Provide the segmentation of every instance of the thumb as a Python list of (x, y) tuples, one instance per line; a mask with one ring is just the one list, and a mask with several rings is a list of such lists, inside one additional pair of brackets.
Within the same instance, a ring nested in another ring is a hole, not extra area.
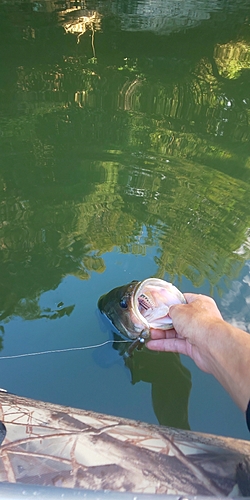
[(180, 313), (181, 309), (182, 311), (184, 306), (185, 308), (187, 304), (174, 304), (169, 307), (169, 311), (168, 313), (170, 318), (172, 319), (176, 318), (176, 315)]
[(168, 313), (171, 319), (173, 319), (173, 315), (175, 315), (175, 309), (181, 306), (181, 304), (173, 304), (175, 305), (171, 305), (169, 308), (169, 309)]
[(171, 305), (169, 308), (168, 314), (172, 320), (172, 311), (175, 306), (176, 305)]

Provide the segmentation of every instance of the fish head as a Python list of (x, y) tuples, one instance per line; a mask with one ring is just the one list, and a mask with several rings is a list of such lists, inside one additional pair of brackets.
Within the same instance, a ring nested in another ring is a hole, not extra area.
[(127, 337), (133, 340), (138, 338), (143, 332), (144, 337), (149, 337), (148, 323), (137, 317), (135, 313), (133, 304), (134, 304), (133, 298), (134, 292), (139, 282), (135, 280), (127, 284), (113, 289), (99, 298), (98, 305), (99, 310), (107, 317), (118, 331)]
[(172, 321), (168, 313), (170, 305), (179, 304), (185, 304), (186, 300), (182, 293), (172, 284), (157, 278), (149, 278), (142, 281), (133, 281), (128, 284), (116, 288), (101, 297), (98, 302), (98, 306), (100, 310), (112, 323), (119, 332), (131, 339), (135, 339), (142, 338), (146, 340), (150, 338), (150, 332), (151, 328), (165, 330), (173, 328)]

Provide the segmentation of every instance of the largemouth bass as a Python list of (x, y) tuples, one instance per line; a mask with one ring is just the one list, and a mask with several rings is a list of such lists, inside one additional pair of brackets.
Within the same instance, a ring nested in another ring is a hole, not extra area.
[(185, 304), (186, 300), (182, 293), (172, 284), (163, 280), (155, 278), (149, 278), (142, 281), (133, 281), (130, 283), (114, 289), (99, 298), (98, 305), (100, 310), (112, 323), (118, 331), (127, 337), (133, 340), (138, 339), (150, 339), (150, 328), (166, 330), (173, 328), (172, 321), (168, 314), (170, 306), (176, 304)]

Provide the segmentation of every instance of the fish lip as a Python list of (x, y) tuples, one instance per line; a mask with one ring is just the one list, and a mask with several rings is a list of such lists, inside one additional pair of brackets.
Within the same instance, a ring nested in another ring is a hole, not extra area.
[(140, 335), (139, 331), (138, 334), (139, 335), (134, 334), (129, 330), (127, 328), (120, 320), (117, 323), (117, 325), (114, 324), (113, 319), (104, 313), (111, 322), (115, 329), (126, 338), (128, 338), (133, 341), (134, 340), (136, 340)]
[(151, 280), (150, 278), (142, 281), (140, 281), (138, 282), (134, 289), (131, 297), (131, 301), (132, 309), (135, 315), (140, 322), (149, 330), (150, 330), (150, 325), (143, 315), (140, 312), (138, 306), (138, 297), (140, 293), (142, 286), (144, 287), (146, 282)]

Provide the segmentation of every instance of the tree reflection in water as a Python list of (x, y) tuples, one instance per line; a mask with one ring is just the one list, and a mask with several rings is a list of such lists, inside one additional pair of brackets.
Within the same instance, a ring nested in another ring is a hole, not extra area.
[[(246, 68), (249, 50), (249, 34), (245, 23), (249, 9), (243, 1), (236, 11), (233, 1), (221, 11), (217, 1), (213, 0), (202, 10), (199, 2), (189, 2), (192, 8), (186, 16), (187, 1), (181, 19), (175, 8), (176, 3), (155, 2), (150, 19), (149, 2), (133, 2), (125, 16), (122, 2), (112, 2), (112, 11), (101, 2), (72, 3), (38, 2), (0, 3), (2, 14), (0, 43), (5, 47), (5, 74), (1, 76), (1, 156), (0, 179), (2, 189), (1, 208), (0, 301), (1, 319), (5, 321), (16, 313), (27, 319), (41, 315), (37, 305), (41, 292), (56, 288), (65, 275), (72, 274), (82, 279), (88, 279), (93, 271), (102, 272), (106, 269), (101, 255), (116, 248), (123, 252), (145, 254), (148, 246), (157, 247), (158, 276), (186, 276), (198, 287), (206, 280), (214, 287), (225, 277), (234, 277), (249, 255), (249, 248), (245, 245), (244, 253), (236, 252), (244, 243), (250, 222), (249, 195), (249, 75)], [(175, 15), (174, 33), (169, 35), (169, 12)], [(187, 26), (198, 25), (192, 30), (182, 31), (184, 18)], [(222, 30), (220, 22), (222, 14), (225, 18)]]

